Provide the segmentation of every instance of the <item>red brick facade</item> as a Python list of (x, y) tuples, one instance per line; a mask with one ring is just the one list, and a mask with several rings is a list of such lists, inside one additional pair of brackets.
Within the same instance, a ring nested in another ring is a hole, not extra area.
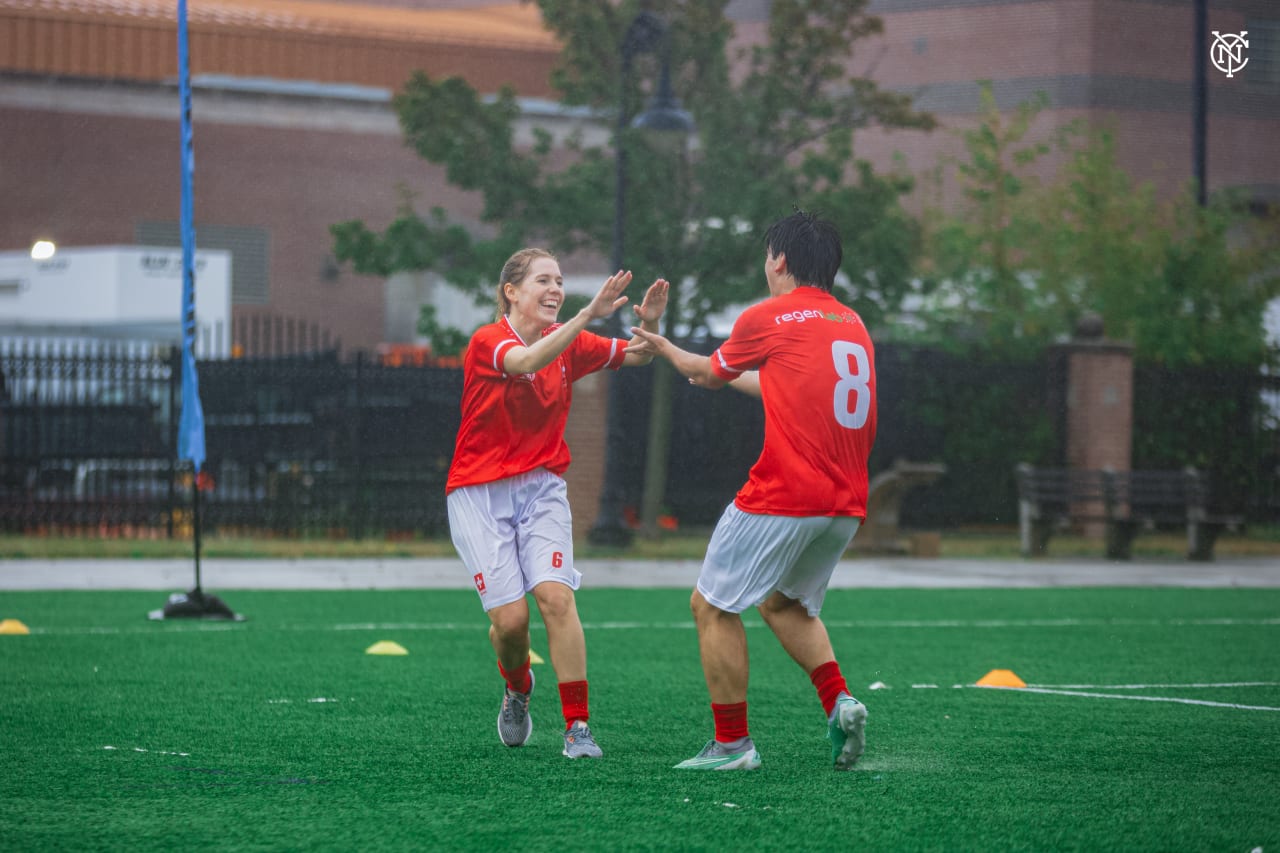
[(1132, 347), (1111, 342), (1086, 343), (1070, 344), (1067, 359), (1067, 411), (1066, 460), (1069, 468), (1129, 470), (1131, 461), (1133, 410), (1133, 368)]
[[(476, 223), (480, 200), (448, 186), (444, 174), (406, 149), (386, 99), (414, 67), (465, 76), (484, 93), (510, 82), (523, 96), (546, 97), (557, 46), (537, 25), (535, 5), (401, 0), (396, 10), (373, 3), (308, 3), (303, 0), (225, 0), (192, 4), (193, 72), (270, 79), (282, 84), (266, 91), (207, 80), (194, 95), (196, 228), (213, 225), (258, 227), (267, 235), (266, 301), (233, 304), (235, 316), (275, 315), (322, 326), (347, 349), (372, 348), (383, 341), (388, 307), (382, 280), (332, 270), (330, 224), (353, 218), (383, 228), (407, 191), (420, 211), (442, 206), (457, 221)], [(923, 174), (961, 150), (956, 132), (974, 123), (978, 79), (991, 79), (1000, 108), (1009, 108), (1042, 89), (1051, 102), (1032, 130), (1039, 139), (1076, 117), (1115, 122), (1118, 159), (1139, 180), (1154, 180), (1166, 195), (1184, 187), (1192, 176), (1191, 89), (1193, 48), (1191, 0), (874, 0), (870, 9), (884, 20), (884, 34), (859, 47), (853, 70), (916, 96), (920, 108), (934, 112), (942, 126), (934, 133), (859, 131), (856, 154), (889, 169), (899, 153), (910, 171)], [(117, 0), (76, 0), (55, 4), (0, 0), (0, 251), (25, 249), (40, 234), (73, 246), (133, 243), (140, 222), (176, 222), (179, 216), (179, 117), (173, 58), (174, 26), (168, 6), (144, 4), (151, 20)], [(1256, 197), (1280, 201), (1280, 88), (1245, 72), (1230, 80), (1210, 67), (1208, 178), (1210, 189), (1241, 185)], [(591, 524), (603, 460), (604, 380), (578, 387), (568, 437), (576, 459), (569, 478), (579, 530)], [(1094, 439), (1080, 464), (1127, 463), (1127, 420), (1099, 428), (1104, 409), (1075, 412)], [(1274, 0), (1214, 0), (1209, 30), (1239, 31), (1256, 19), (1280, 19)], [(760, 40), (766, 2), (732, 2), (740, 41)], [(1105, 360), (1079, 374), (1089, 388), (1120, 388), (1121, 367)], [(1062, 160), (1050, 155), (1036, 164), (1041, 177), (1052, 177)], [(956, 182), (946, 177), (940, 198), (955, 199)], [(289, 91), (288, 82), (332, 85)]]

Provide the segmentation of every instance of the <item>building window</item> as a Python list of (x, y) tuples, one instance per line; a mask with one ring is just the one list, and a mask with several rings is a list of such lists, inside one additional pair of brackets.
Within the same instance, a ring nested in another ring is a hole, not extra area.
[[(233, 305), (260, 305), (269, 303), (268, 274), (268, 239), (266, 229), (253, 227), (210, 225), (199, 225), (196, 229), (197, 249), (217, 249), (231, 251), (231, 297)], [(135, 229), (135, 240), (138, 245), (167, 247), (181, 247), (180, 224), (173, 222), (140, 222)]]

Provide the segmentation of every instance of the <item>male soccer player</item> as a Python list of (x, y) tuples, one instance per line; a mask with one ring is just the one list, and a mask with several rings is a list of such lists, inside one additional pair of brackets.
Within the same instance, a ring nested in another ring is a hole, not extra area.
[(799, 211), (771, 225), (765, 237), (765, 271), (770, 297), (741, 313), (728, 340), (709, 357), (686, 352), (661, 336), (637, 327), (628, 350), (663, 356), (693, 384), (713, 389), (728, 384), (761, 398), (766, 416), (763, 449), (745, 484), (724, 512), (711, 538), (691, 602), (715, 725), (715, 737), (694, 757), (675, 766), (681, 769), (756, 769), (762, 763), (747, 726), (748, 653), (740, 612), (755, 606), (785, 649), (812, 679), (826, 714), (834, 769), (850, 770), (863, 752), (866, 708), (850, 695), (819, 613), (832, 571), (865, 517), (868, 486), (867, 462), (877, 426), (874, 350), (859, 314), (838, 302), (830, 292), (843, 255), (840, 238), (832, 223)]

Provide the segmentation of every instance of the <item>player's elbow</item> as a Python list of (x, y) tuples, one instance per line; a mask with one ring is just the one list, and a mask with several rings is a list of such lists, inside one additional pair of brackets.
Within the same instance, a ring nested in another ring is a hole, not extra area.
[(546, 365), (537, 363), (537, 360), (527, 348), (520, 349), (522, 350), (509, 352), (503, 360), (503, 371), (509, 375), (519, 375), (535, 373)]
[(723, 387), (727, 384), (725, 380), (712, 371), (708, 370), (690, 378), (694, 385), (712, 390), (717, 390)]

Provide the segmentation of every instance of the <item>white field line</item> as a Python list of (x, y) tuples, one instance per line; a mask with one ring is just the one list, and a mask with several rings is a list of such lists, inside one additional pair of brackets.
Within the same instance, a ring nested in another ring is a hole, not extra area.
[(1257, 711), (1280, 712), (1280, 707), (1259, 706), (1170, 697), (1164, 697), (1086, 692), (1029, 687), (1018, 688), (1014, 687), (982, 686), (974, 685), (977, 689), (998, 690), (1020, 693), (1046, 694), (1117, 700), (1161, 702)]
[(853, 621), (823, 620), (828, 628), (951, 628), (1092, 627), (1205, 626), (1280, 625), (1280, 617), (1258, 618), (1243, 618), (1217, 617), (1193, 619), (1111, 619), (1089, 618), (957, 620), (857, 620)]
[[(174, 751), (154, 750), (137, 747), (131, 747), (131, 751), (137, 753), (153, 753), (161, 755), (179, 756), (184, 757), (189, 757), (192, 753)], [(102, 750), (109, 751), (118, 751), (122, 748), (111, 745), (102, 746)]]
[(1240, 682), (1139, 684), (1028, 684), (1028, 688), (1071, 690), (1106, 690), (1129, 689), (1133, 690), (1154, 689), (1203, 689), (1253, 687), (1271, 687), (1280, 686), (1280, 682), (1256, 681), (1243, 681)]
[[(824, 620), (828, 629), (1001, 629), (1005, 628), (1126, 627), (1267, 626), (1280, 625), (1280, 617), (1260, 618), (1215, 617), (1195, 619), (1086, 619), (1082, 618), (989, 620)], [(177, 620), (127, 627), (56, 627), (29, 626), (32, 635), (108, 635), (154, 633), (168, 631), (214, 632), (256, 629), (259, 624), (250, 619), (245, 622), (185, 621)], [(473, 630), (486, 627), (483, 622), (373, 622), (320, 625), (277, 624), (268, 626), (270, 630), (297, 631), (440, 631)], [(622, 621), (584, 622), (583, 627), (588, 630), (695, 630), (693, 620), (668, 622)], [(749, 630), (767, 627), (763, 623), (751, 621), (744, 624)], [(533, 629), (545, 629), (542, 623), (531, 623)]]

